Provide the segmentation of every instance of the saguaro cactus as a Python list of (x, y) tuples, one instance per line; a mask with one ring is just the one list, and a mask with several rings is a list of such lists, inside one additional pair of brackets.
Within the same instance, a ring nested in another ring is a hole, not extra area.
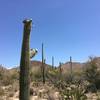
[(44, 51), (43, 42), (42, 45), (42, 74), (43, 80), (43, 84), (45, 84), (45, 71), (44, 58)]
[(71, 82), (73, 77), (72, 68), (72, 57), (70, 55), (70, 68), (71, 78)]
[(31, 28), (32, 20), (25, 20), (23, 21), (24, 25), (24, 31), (23, 36), (22, 49), (21, 53), (20, 68), (20, 89), (19, 100), (30, 100), (30, 77), (29, 73), (30, 61), (30, 48), (29, 41), (30, 43), (29, 39), (30, 41), (30, 34)]
[(54, 67), (54, 57), (52, 55), (52, 70)]
[(62, 64), (63, 63), (59, 62), (59, 80), (63, 79), (62, 78), (62, 67), (61, 69)]

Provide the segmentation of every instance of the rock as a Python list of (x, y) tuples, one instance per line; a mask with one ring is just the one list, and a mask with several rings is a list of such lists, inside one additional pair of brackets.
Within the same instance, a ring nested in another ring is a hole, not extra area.
[(39, 100), (38, 97), (39, 96), (33, 96), (29, 99), (32, 100)]
[(53, 96), (54, 96), (54, 100), (61, 100), (61, 98), (59, 92), (55, 92)]
[(97, 96), (93, 96), (93, 100), (97, 100)]

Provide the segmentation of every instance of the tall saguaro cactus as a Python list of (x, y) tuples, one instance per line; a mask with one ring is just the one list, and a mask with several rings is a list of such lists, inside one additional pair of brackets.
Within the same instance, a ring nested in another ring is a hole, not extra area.
[(43, 84), (45, 84), (45, 71), (44, 58), (44, 46), (42, 42), (42, 74), (43, 80)]
[(71, 82), (73, 77), (72, 68), (72, 57), (70, 55), (70, 68), (71, 78)]
[(62, 77), (62, 67), (61, 69), (62, 64), (63, 63), (59, 62), (59, 78), (61, 81)]
[(30, 34), (31, 28), (32, 20), (25, 20), (23, 21), (24, 25), (23, 39), (22, 46), (21, 56), (20, 65), (20, 89), (19, 100), (30, 100), (30, 77), (29, 73), (30, 61), (30, 44), (29, 46), (30, 38)]
[(52, 70), (54, 67), (54, 57), (52, 55)]

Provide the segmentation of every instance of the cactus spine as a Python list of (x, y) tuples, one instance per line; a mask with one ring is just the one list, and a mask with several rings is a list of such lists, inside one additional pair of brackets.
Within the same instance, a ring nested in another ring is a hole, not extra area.
[(42, 74), (43, 80), (43, 84), (45, 84), (45, 67), (44, 62), (45, 64), (44, 55), (44, 46), (42, 42)]
[(24, 25), (23, 39), (22, 46), (21, 54), (20, 67), (20, 83), (19, 81), (20, 85), (20, 89), (19, 100), (30, 100), (30, 78), (29, 75), (30, 77), (29, 73), (30, 61), (30, 53), (29, 55), (30, 48), (29, 44), (30, 38), (30, 34), (31, 28), (32, 20), (25, 20), (23, 21)]

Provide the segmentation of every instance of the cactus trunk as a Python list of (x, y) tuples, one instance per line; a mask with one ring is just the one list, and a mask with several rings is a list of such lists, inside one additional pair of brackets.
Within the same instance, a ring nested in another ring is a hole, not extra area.
[(52, 55), (52, 70), (54, 67), (54, 57)]
[(43, 84), (45, 84), (45, 71), (44, 58), (44, 53), (43, 42), (42, 45), (42, 74), (43, 80)]
[(22, 48), (21, 53), (20, 68), (20, 83), (19, 81), (20, 85), (20, 89), (19, 100), (30, 100), (30, 77), (29, 73), (30, 61), (30, 53), (29, 55), (30, 48), (29, 44), (31, 27), (32, 20), (25, 20), (23, 21), (24, 25), (24, 30), (23, 37)]
[(61, 66), (62, 66), (61, 62), (59, 62), (59, 80), (62, 80), (62, 70)]
[(72, 57), (70, 55), (70, 68), (71, 78), (71, 82), (73, 78), (72, 66)]

